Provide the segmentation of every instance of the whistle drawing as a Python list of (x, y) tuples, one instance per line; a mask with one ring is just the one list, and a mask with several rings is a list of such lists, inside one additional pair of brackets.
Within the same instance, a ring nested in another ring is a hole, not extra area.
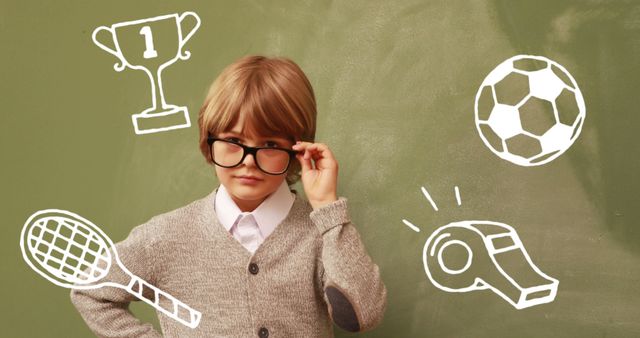
[(509, 225), (491, 221), (472, 221), (454, 222), (436, 229), (426, 241), (423, 251), (423, 261), (426, 274), (432, 283), (440, 289), (449, 292), (465, 292), (490, 289), (517, 309), (521, 309), (553, 301), (556, 295), (559, 281), (543, 273), (531, 260), (515, 230)]

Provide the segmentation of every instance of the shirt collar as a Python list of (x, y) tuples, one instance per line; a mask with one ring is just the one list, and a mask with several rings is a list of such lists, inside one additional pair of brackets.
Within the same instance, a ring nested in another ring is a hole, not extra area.
[[(262, 234), (265, 238), (274, 231), (279, 223), (286, 218), (295, 200), (295, 196), (289, 189), (285, 179), (275, 192), (270, 195), (255, 209), (251, 212)], [(236, 222), (241, 214), (249, 214), (248, 212), (243, 213), (235, 203), (229, 194), (226, 188), (221, 184), (218, 189), (215, 198), (214, 206), (218, 219), (228, 232)]]

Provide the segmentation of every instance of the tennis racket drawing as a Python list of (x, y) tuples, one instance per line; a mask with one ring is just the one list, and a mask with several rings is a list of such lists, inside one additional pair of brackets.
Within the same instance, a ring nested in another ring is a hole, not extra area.
[[(49, 209), (36, 212), (28, 218), (22, 230), (20, 245), (23, 257), (30, 267), (40, 275), (59, 286), (76, 289), (93, 289), (108, 286), (123, 289), (175, 320), (191, 328), (198, 327), (202, 314), (169, 294), (152, 285), (130, 272), (119, 259), (113, 242), (101, 229), (90, 221), (72, 212), (56, 209)], [(106, 281), (99, 282), (108, 274), (114, 263), (131, 279), (127, 285)]]

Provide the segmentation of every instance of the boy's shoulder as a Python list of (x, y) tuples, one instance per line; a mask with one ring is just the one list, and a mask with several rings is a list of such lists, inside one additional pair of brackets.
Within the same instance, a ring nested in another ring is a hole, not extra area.
[[(216, 191), (215, 190), (206, 196), (183, 206), (155, 216), (148, 221), (134, 228), (131, 233), (137, 232), (141, 237), (146, 238), (148, 245), (164, 242), (189, 241), (195, 237), (203, 235), (215, 220), (214, 200)], [(292, 222), (298, 224), (302, 223), (308, 226), (313, 226), (312, 218), (323, 218), (327, 216), (326, 212), (312, 212), (314, 211), (310, 203), (298, 193), (294, 191), (295, 197), (294, 205), (290, 211), (290, 215)], [(318, 217), (313, 217), (312, 214), (319, 214)], [(308, 234), (315, 234), (314, 231)], [(332, 211), (327, 214), (333, 214)]]
[(191, 202), (188, 204), (161, 214), (154, 216), (146, 222), (134, 228), (145, 233), (148, 239), (159, 241), (177, 239), (195, 235), (194, 233), (204, 220), (206, 212), (206, 203), (214, 201), (211, 197), (212, 193), (204, 197)]

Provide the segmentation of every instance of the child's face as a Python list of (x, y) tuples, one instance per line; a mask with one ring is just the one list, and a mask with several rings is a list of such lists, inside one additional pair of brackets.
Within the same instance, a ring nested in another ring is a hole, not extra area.
[[(286, 173), (279, 175), (274, 175), (266, 174), (257, 167), (254, 156), (248, 154), (238, 166), (231, 168), (226, 168), (216, 165), (215, 166), (216, 173), (219, 180), (225, 187), (234, 201), (242, 211), (252, 211), (264, 201), (271, 193), (275, 192), (286, 177)], [(243, 119), (239, 119), (238, 123), (228, 131), (218, 134), (218, 138), (230, 140), (252, 147), (265, 147), (267, 146), (291, 149), (293, 142), (284, 137), (269, 137), (258, 135), (250, 135), (242, 132), (243, 126)], [(255, 179), (245, 178), (241, 176), (249, 176)]]

